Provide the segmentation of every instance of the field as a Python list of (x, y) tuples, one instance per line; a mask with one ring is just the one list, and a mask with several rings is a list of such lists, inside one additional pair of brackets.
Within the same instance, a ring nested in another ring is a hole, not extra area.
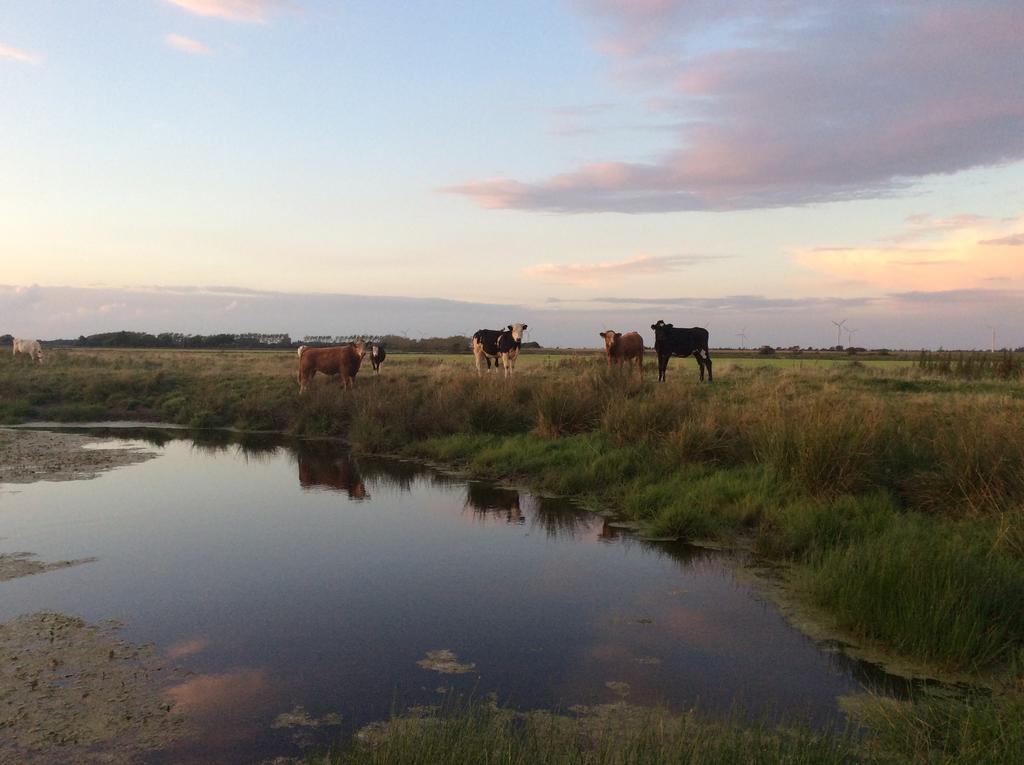
[[(513, 480), (614, 511), (647, 533), (749, 548), (772, 572), (780, 596), (814, 634), (848, 638), (894, 666), (912, 667), (918, 676), (956, 678), (976, 688), (959, 695), (905, 700), (860, 700), (856, 715), (868, 732), (856, 741), (795, 738), (807, 761), (865, 759), (931, 762), (1004, 762), (1024, 760), (1024, 385), (1017, 379), (922, 369), (911, 360), (716, 358), (714, 385), (699, 385), (694, 360), (672, 360), (667, 384), (657, 385), (652, 353), (642, 381), (608, 372), (597, 354), (523, 354), (511, 383), (494, 374), (478, 380), (470, 356), (390, 356), (376, 380), (366, 364), (352, 393), (320, 378), (309, 395), (297, 396), (294, 352), (52, 351), (42, 367), (0, 358), (0, 422), (142, 420), (345, 438), (356, 450), (426, 459), (476, 475)], [(470, 708), (450, 711), (456, 726), (402, 726), (391, 759), (376, 751), (380, 762), (417, 761), (408, 753), (426, 742), (441, 760), (469, 746), (500, 739), (508, 762), (536, 761), (538, 729), (550, 746), (580, 746), (585, 736), (532, 719), (511, 725), (503, 715)], [(648, 752), (676, 751), (679, 740), (718, 740), (685, 732), (695, 721), (658, 721), (650, 739), (629, 739)], [(593, 759), (547, 761), (617, 762), (630, 760), (621, 741)], [(709, 748), (679, 761), (716, 761)], [(359, 761), (360, 753), (342, 752), (339, 761)], [(449, 734), (455, 729), (473, 732), (472, 741)], [(749, 743), (748, 731), (724, 738)]]

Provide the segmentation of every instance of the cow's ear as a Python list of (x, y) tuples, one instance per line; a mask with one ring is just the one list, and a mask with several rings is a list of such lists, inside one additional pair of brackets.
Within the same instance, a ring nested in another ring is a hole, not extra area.
[(673, 328), (673, 324), (669, 323), (670, 324), (665, 324), (663, 325), (665, 329), (669, 329)]
[(606, 333), (602, 332), (600, 334), (599, 332), (599, 337), (604, 338), (605, 338), (605, 334)]
[(615, 339), (617, 340), (621, 338), (623, 333), (617, 332), (614, 334)]
[(522, 328), (524, 330), (528, 329), (528, 325), (523, 323)]
[(651, 327), (651, 329), (656, 331), (658, 328), (658, 324), (652, 324)]
[(513, 325), (508, 325), (508, 329), (510, 330), (513, 330)]

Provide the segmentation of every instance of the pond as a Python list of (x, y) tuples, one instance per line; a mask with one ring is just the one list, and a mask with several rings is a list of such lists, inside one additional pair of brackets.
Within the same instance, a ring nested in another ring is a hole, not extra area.
[[(199, 439), (180, 432), (120, 431), (121, 441), (158, 451), (159, 458), (111, 471), (93, 480), (3, 487), (0, 514), (4, 550), (32, 550), (45, 560), (96, 557), (80, 566), (3, 582), (0, 621), (40, 609), (124, 622), (123, 639), (150, 644), (183, 671), (169, 691), (196, 732), (151, 762), (247, 762), (300, 753), (300, 746), (328, 744), (358, 727), (413, 705), (436, 704), (453, 694), (496, 695), (500, 702), (523, 708), (558, 708), (615, 702), (727, 711), (740, 707), (750, 716), (799, 716), (817, 725), (841, 719), (836, 697), (868, 689), (892, 691), (889, 677), (797, 632), (736, 570), (731, 555), (676, 543), (641, 541), (566, 500), (536, 496), (510, 488), (452, 477), (412, 463), (351, 456), (336, 443), (207, 433)], [(321, 725), (291, 728), (271, 725), (298, 707)]]

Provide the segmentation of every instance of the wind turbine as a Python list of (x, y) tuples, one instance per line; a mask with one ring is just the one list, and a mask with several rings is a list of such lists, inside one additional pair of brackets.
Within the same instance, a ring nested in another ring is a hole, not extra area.
[(848, 319), (844, 319), (838, 322), (833, 320), (832, 322), (837, 328), (837, 341), (836, 346), (841, 348), (842, 344), (841, 339), (841, 334)]
[(860, 329), (847, 329), (848, 337), (848, 342), (850, 346), (853, 346), (853, 337)]
[(746, 331), (746, 327), (743, 327), (737, 334), (741, 341), (741, 349), (745, 349), (745, 343), (747, 339)]
[(994, 354), (996, 350), (996, 332), (997, 326), (993, 325), (987, 325), (985, 326), (991, 330), (991, 350)]

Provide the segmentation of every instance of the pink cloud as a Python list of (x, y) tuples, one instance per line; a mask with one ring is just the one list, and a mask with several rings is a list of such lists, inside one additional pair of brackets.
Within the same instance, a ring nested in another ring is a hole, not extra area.
[(176, 34), (170, 33), (164, 37), (166, 43), (170, 46), (178, 50), (194, 55), (205, 55), (211, 52), (209, 48), (204, 44), (191, 38)]
[(834, 278), (853, 279), (880, 289), (930, 292), (982, 288), (993, 281), (1006, 282), (1024, 286), (1024, 237), (998, 236), (1007, 228), (1018, 228), (1024, 221), (1024, 216), (1004, 222), (974, 215), (960, 215), (936, 219), (929, 216), (912, 216), (906, 223), (907, 231), (885, 239), (882, 246), (824, 247), (796, 250), (794, 260), (806, 268)]
[[(1024, 56), (1019, 55), (1019, 30), (1024, 27), (1024, 5), (990, 0), (964, 5), (923, 2), (799, 3), (712, 2), (708, 0), (577, 0), (577, 6), (597, 23), (618, 74), (634, 88), (653, 89), (660, 107), (678, 117), (676, 149), (638, 164), (610, 161), (586, 165), (533, 183), (511, 178), (470, 181), (445, 190), (465, 195), (484, 207), (565, 212), (638, 212), (752, 209), (891, 195), (928, 176), (1024, 159), (1024, 99), (1012, 97), (1024, 79)], [(716, 49), (706, 50), (708, 39), (718, 41)]]
[(168, 2), (196, 15), (234, 21), (252, 23), (265, 23), (269, 15), (274, 11), (292, 4), (286, 0), (165, 0)]
[(550, 282), (573, 284), (593, 284), (600, 283), (612, 278), (621, 278), (665, 273), (688, 267), (712, 260), (719, 260), (722, 256), (681, 255), (657, 256), (639, 255), (625, 260), (599, 263), (543, 264), (534, 265), (523, 269), (524, 275)]
[(1016, 233), (1007, 236), (979, 241), (978, 244), (983, 245), (1012, 246), (1013, 247), (1024, 247), (1024, 233)]
[(34, 64), (41, 64), (43, 59), (41, 55), (11, 46), (0, 43), (0, 58), (6, 58), (23, 63)]

